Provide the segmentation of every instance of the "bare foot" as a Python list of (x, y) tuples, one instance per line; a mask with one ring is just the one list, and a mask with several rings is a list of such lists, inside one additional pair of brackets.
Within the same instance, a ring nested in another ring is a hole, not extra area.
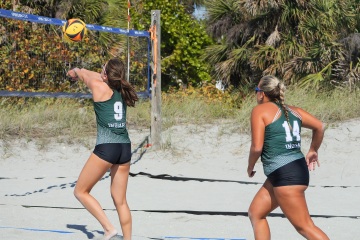
[(117, 235), (117, 233), (118, 233), (116, 229), (113, 230), (109, 232), (105, 233), (102, 239), (103, 240), (109, 240), (113, 237)]

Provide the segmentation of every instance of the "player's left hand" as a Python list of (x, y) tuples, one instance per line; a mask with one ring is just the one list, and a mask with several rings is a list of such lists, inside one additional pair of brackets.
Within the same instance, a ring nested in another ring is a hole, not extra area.
[(255, 174), (257, 172), (252, 169), (249, 169), (248, 167), (247, 172), (249, 177), (252, 178)]
[(319, 164), (318, 156), (317, 152), (311, 151), (312, 152), (308, 152), (308, 154), (306, 156), (306, 160), (309, 171), (315, 170), (317, 164), (318, 167), (320, 167), (320, 162)]

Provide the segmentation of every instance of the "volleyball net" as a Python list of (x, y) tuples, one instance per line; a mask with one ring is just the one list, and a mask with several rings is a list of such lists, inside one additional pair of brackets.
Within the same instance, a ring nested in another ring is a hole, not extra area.
[(20, 96), (29, 97), (33, 96), (58, 97), (90, 98), (91, 96), (83, 83), (76, 81), (71, 81), (66, 75), (67, 71), (74, 67), (85, 68), (95, 71), (101, 71), (101, 67), (109, 58), (116, 57), (122, 59), (127, 66), (127, 78), (141, 97), (148, 97), (150, 93), (151, 74), (150, 59), (151, 44), (149, 32), (86, 24), (87, 34), (82, 42), (69, 43), (63, 40), (62, 27), (66, 21), (59, 19), (0, 9), (0, 96)]

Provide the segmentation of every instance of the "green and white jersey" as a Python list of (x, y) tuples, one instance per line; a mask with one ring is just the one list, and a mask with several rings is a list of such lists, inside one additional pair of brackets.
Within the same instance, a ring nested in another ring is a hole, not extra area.
[(97, 138), (96, 145), (107, 143), (130, 143), (128, 132), (126, 126), (126, 104), (123, 100), (121, 95), (118, 91), (114, 91), (112, 96), (109, 100), (101, 102), (95, 102), (93, 103), (96, 116), (97, 126)]
[(263, 164), (264, 170), (265, 175), (268, 175), (277, 169), (293, 161), (305, 157), (301, 151), (301, 132), (302, 120), (300, 115), (294, 111), (287, 107), (289, 117), (289, 121), (291, 125), (291, 129), (281, 108), (278, 104), (279, 109), (274, 118), (273, 122), (265, 127), (265, 132), (264, 143), (262, 152), (261, 156), (261, 160)]

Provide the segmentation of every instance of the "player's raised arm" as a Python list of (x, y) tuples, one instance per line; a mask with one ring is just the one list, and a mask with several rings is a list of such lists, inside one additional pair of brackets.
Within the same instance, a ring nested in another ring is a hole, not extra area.
[(94, 101), (100, 101), (107, 100), (103, 98), (108, 98), (112, 93), (111, 89), (108, 86), (104, 81), (102, 77), (102, 74), (82, 68), (83, 69), (76, 68), (69, 70), (67, 74), (69, 76), (75, 80), (79, 80), (84, 82), (87, 87), (91, 90), (93, 97)]
[(83, 81), (86, 85), (88, 87), (92, 90), (93, 86), (92, 86), (94, 82), (92, 81), (98, 81), (103, 82), (102, 78), (100, 73), (88, 70), (84, 68), (80, 69), (76, 67), (68, 71), (68, 73), (67, 73), (71, 78)]

